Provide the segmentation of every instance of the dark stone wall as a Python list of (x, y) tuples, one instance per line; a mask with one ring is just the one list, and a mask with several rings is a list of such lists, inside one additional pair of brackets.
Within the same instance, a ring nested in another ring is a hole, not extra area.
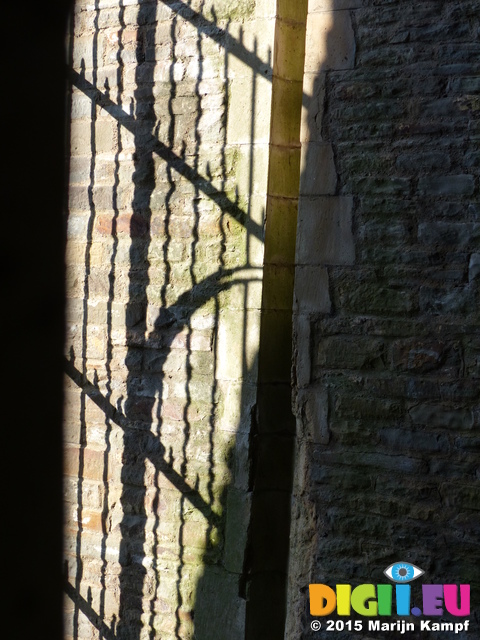
[[(323, 2), (311, 2), (307, 38), (306, 85), (313, 87), (302, 134), (305, 159), (297, 241), (295, 401), (297, 420), (297, 466), (291, 550), (290, 635), (323, 638), (323, 633), (310, 633), (308, 583), (353, 584), (384, 582), (383, 570), (394, 561), (407, 560), (425, 570), (425, 583), (469, 583), (472, 589), (472, 617), (478, 615), (479, 458), (479, 366), (480, 344), (478, 296), (480, 250), (479, 195), (479, 3), (472, 1), (393, 2), (335, 2), (328, 22)], [(326, 54), (313, 65), (315, 42), (326, 34)], [(305, 294), (305, 275), (316, 272), (322, 276)], [(331, 57), (342, 38), (346, 54), (341, 62)], [(323, 161), (319, 161), (318, 148), (323, 148)]]

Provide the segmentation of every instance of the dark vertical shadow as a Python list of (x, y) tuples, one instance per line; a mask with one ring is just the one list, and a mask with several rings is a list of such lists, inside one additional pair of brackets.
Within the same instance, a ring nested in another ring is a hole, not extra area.
[(250, 436), (250, 471), (249, 486), (252, 503), (246, 555), (242, 579), (247, 599), (245, 639), (250, 640), (284, 640), (287, 602), (287, 583), (295, 437), (295, 421), (292, 411), (292, 318), (295, 236), (298, 200), (300, 152), (300, 122), (305, 49), (304, 45), (307, 1), (294, 3), (277, 3), (272, 79), (272, 108), (270, 130), (269, 167), (265, 226), (265, 242), (258, 369), (257, 401), (253, 415)]
[[(96, 102), (92, 100), (90, 114), (90, 158), (88, 196), (89, 215), (87, 225), (84, 263), (82, 331), (81, 369), (84, 380), (87, 380), (88, 340), (89, 302), (90, 293), (91, 249), (96, 213), (94, 196), (96, 155), (96, 132), (97, 110)], [(82, 543), (83, 521), (83, 485), (85, 449), (87, 445), (86, 395), (82, 388), (80, 396), (80, 417), (79, 452), (77, 494), (77, 508), (76, 517), (77, 523), (75, 588), (79, 593), (83, 576)], [(95, 6), (94, 33), (92, 43), (92, 87), (97, 88), (98, 56), (99, 13), (99, 0), (95, 0)], [(73, 628), (74, 640), (78, 638), (79, 617), (80, 611), (78, 605), (74, 602)], [(86, 73), (84, 60), (82, 60), (82, 75)], [(75, 356), (72, 348), (72, 361)]]
[[(191, 342), (192, 336), (190, 323), (188, 319), (186, 325), (187, 332), (185, 346), (185, 362), (186, 374), (185, 391), (186, 395), (182, 418), (183, 424), (183, 436), (181, 452), (182, 461), (180, 467), (180, 475), (186, 478), (188, 466), (187, 451), (190, 435), (191, 427), (189, 419), (189, 410), (191, 403), (191, 397), (189, 385), (191, 380)], [(175, 638), (181, 639), (180, 633), (182, 622), (184, 616), (182, 590), (181, 591), (184, 565), (184, 557), (185, 507), (185, 497), (182, 493), (180, 500), (180, 524), (178, 530), (178, 543), (179, 551), (176, 580), (176, 588), (177, 602), (175, 610)], [(173, 103), (176, 93), (176, 86), (174, 76), (174, 66), (176, 61), (175, 50), (177, 39), (176, 35), (177, 19), (172, 21), (171, 37), (173, 57), (170, 69), (171, 99), (169, 103), (170, 126), (169, 133), (169, 144), (172, 148), (175, 143), (175, 124), (173, 108)], [(198, 239), (198, 227), (192, 230), (193, 238), (190, 249), (190, 262), (189, 271), (193, 286), (195, 282), (194, 265), (196, 240)], [(198, 111), (195, 121), (194, 137), (195, 144), (194, 170), (198, 168), (198, 160), (199, 138), (198, 125), (201, 114), (197, 95), (197, 105)], [(175, 181), (172, 175), (172, 169), (168, 167), (168, 179), (171, 186), (172, 196), (175, 189)], [(182, 149), (182, 155), (186, 154), (186, 144), (183, 140)], [(195, 209), (194, 225), (197, 225), (197, 213)], [(195, 91), (198, 91), (198, 77)], [(197, 190), (195, 186), (195, 193), (197, 196)]]
[[(65, 39), (70, 2), (64, 2), (56, 6), (12, 4), (4, 6), (3, 17), (7, 32), (2, 40), (2, 58), (12, 62), (3, 65), (2, 77), (5, 84), (0, 109), (4, 130), (5, 161), (2, 167), (3, 211), (0, 262), (3, 283), (1, 325), (5, 370), (3, 394), (5, 428), (2, 444), (3, 467), (10, 480), (2, 501), (8, 524), (2, 533), (2, 543), (6, 552), (2, 560), (3, 573), (9, 580), (1, 601), (10, 621), (8, 635), (17, 638), (28, 636), (34, 619), (37, 637), (62, 638), (62, 425), (62, 356), (64, 336), (64, 229), (65, 157), (69, 150), (65, 113), (67, 84)], [(14, 25), (19, 25), (25, 46), (11, 48)]]
[[(308, 582), (324, 582), (317, 577), (319, 570), (336, 577), (324, 580), (329, 584), (372, 582), (370, 574), (352, 563), (351, 557), (358, 558), (362, 537), (353, 526), (346, 536), (351, 536), (348, 548), (339, 560), (334, 550), (330, 560), (330, 550), (345, 543), (344, 537), (335, 529), (339, 520), (352, 514), (361, 518), (366, 514), (359, 514), (354, 498), (368, 491), (369, 480), (364, 476), (346, 483), (347, 491), (340, 493), (337, 487), (342, 485), (341, 472), (325, 481), (329, 488), (323, 492), (322, 482), (315, 483), (311, 478), (317, 476), (328, 477), (330, 471), (321, 456), (331, 448), (333, 439), (326, 422), (331, 420), (333, 411), (331, 401), (322, 397), (323, 387), (314, 385), (310, 369), (316, 345), (310, 334), (319, 318), (323, 318), (325, 327), (333, 316), (344, 313), (333, 305), (329, 312), (322, 308), (321, 296), (310, 306), (302, 297), (300, 270), (311, 264), (324, 268), (328, 279), (349, 253), (340, 240), (335, 247), (337, 255), (323, 254), (332, 242), (333, 225), (329, 224), (328, 207), (343, 193), (337, 173), (337, 148), (326, 127), (326, 114), (331, 107), (329, 90), (333, 85), (335, 76), (352, 73), (345, 59), (341, 61), (337, 52), (339, 36), (337, 24), (341, 20), (342, 6), (337, 0), (330, 0), (332, 16), (329, 28), (317, 37), (322, 38), (323, 59), (314, 74), (306, 59), (304, 82), (304, 91), (311, 95), (303, 102), (308, 114), (302, 124), (302, 141), (303, 169), (300, 177), (299, 220), (297, 231), (295, 290), (296, 309), (295, 314), (294, 403), (297, 420), (297, 456), (308, 456), (307, 460), (295, 459), (295, 468), (303, 474), (302, 464), (306, 465), (306, 477), (298, 480), (307, 488), (294, 496), (293, 516), (303, 520), (292, 535), (302, 538), (301, 525), (305, 529), (302, 552), (308, 559), (305, 563), (291, 544), (291, 571), (293, 575), (302, 566), (302, 578), (308, 573)], [(291, 607), (289, 625), (296, 624), (303, 640), (328, 637), (329, 633), (324, 628), (319, 632), (313, 631), (310, 626), (308, 583), (300, 586), (298, 595), (290, 587)], [(309, 203), (315, 202), (315, 212), (319, 220), (325, 220), (320, 244), (314, 256), (314, 236), (307, 238), (301, 227)], [(343, 640), (351, 637), (351, 633), (339, 631), (335, 635)], [(339, 446), (339, 460), (347, 451), (349, 446)], [(326, 298), (328, 301), (332, 285), (319, 284), (319, 288), (327, 286)], [(324, 379), (327, 396), (329, 387), (329, 371)], [(329, 144), (332, 148), (332, 156), (322, 152)], [(347, 259), (345, 269), (349, 270), (353, 260)], [(301, 607), (296, 608), (295, 598), (301, 598)], [(308, 251), (310, 247), (310, 259), (300, 258)], [(302, 323), (308, 324), (308, 333), (303, 330)], [(305, 397), (310, 392), (308, 407)], [(337, 619), (336, 610), (330, 618)], [(339, 350), (351, 348), (339, 346)], [(312, 454), (316, 447), (318, 455)], [(336, 378), (341, 380), (342, 372)]]
[[(167, 292), (171, 274), (171, 266), (169, 258), (169, 250), (172, 237), (171, 225), (172, 211), (172, 202), (176, 189), (176, 185), (171, 165), (167, 165), (166, 169), (167, 183), (168, 187), (165, 195), (164, 208), (163, 234), (165, 238), (162, 249), (163, 256), (164, 276), (160, 292), (161, 307), (159, 311), (154, 330), (148, 337), (146, 348), (158, 353), (155, 366), (159, 379), (159, 386), (157, 392), (158, 400), (155, 411), (156, 425), (152, 424), (162, 457), (165, 449), (161, 444), (162, 426), (162, 401), (163, 397), (162, 382), (164, 375), (163, 368), (168, 352), (168, 347), (163, 337), (164, 331), (170, 327), (174, 321), (172, 315), (167, 311)], [(155, 621), (155, 607), (160, 587), (160, 575), (158, 565), (158, 557), (160, 541), (160, 519), (158, 515), (160, 502), (160, 469), (157, 465), (154, 475), (155, 494), (152, 504), (154, 514), (153, 537), (153, 549), (152, 568), (154, 575), (154, 587), (153, 594), (150, 600), (149, 623), (149, 635), (152, 640), (156, 636)], [(174, 74), (176, 59), (176, 39), (177, 17), (172, 20), (170, 31), (171, 43), (169, 73), (169, 79), (170, 89), (168, 103), (168, 115), (169, 119), (167, 145), (168, 149), (173, 149), (175, 141), (175, 127), (174, 104), (176, 96), (176, 84)], [(154, 411), (154, 403), (152, 402), (150, 410)], [(158, 124), (154, 133), (158, 135)], [(152, 412), (151, 418), (155, 417)]]
[[(120, 178), (120, 159), (122, 151), (122, 122), (118, 119), (116, 125), (117, 147), (114, 159), (114, 165), (112, 195), (112, 204), (113, 214), (111, 226), (112, 245), (110, 259), (110, 268), (108, 276), (108, 281), (106, 353), (105, 368), (106, 379), (105, 384), (105, 397), (107, 402), (111, 403), (112, 391), (112, 379), (113, 339), (112, 335), (113, 325), (113, 307), (115, 295), (116, 263), (118, 248), (117, 223), (119, 215), (119, 206), (118, 202)], [(110, 465), (109, 460), (111, 449), (112, 422), (108, 414), (105, 414), (105, 444), (103, 464), (103, 507), (101, 515), (101, 524), (102, 536), (100, 556), (101, 561), (100, 586), (99, 619), (104, 622), (106, 617), (107, 577), (107, 556), (108, 522), (110, 506), (109, 481)], [(125, 28), (125, 11), (123, 0), (119, 0), (118, 28), (118, 47), (116, 55), (117, 68), (116, 79), (116, 102), (121, 108), (122, 104), (124, 65), (122, 54), (124, 50), (123, 35)], [(109, 97), (108, 80), (106, 80), (105, 94)], [(105, 637), (100, 629), (100, 640)]]
[(150, 431), (152, 402), (138, 396), (141, 374), (139, 367), (145, 342), (147, 323), (149, 268), (148, 254), (151, 240), (151, 197), (155, 184), (155, 178), (152, 148), (146, 143), (152, 135), (156, 123), (153, 94), (155, 31), (156, 2), (140, 4), (137, 16), (136, 68), (135, 73), (136, 88), (134, 94), (136, 125), (134, 143), (135, 148), (133, 181), (134, 187), (130, 228), (131, 239), (128, 300), (126, 311), (128, 353), (126, 359), (128, 371), (125, 411), (127, 421), (124, 431), (124, 451), (121, 477), (122, 487), (121, 503), (123, 515), (120, 525), (121, 539), (119, 560), (121, 564), (119, 618), (117, 626), (117, 637), (121, 640), (135, 640), (140, 638), (142, 626), (143, 594), (146, 571), (143, 563), (146, 528), (145, 498), (146, 494), (144, 481), (145, 463), (145, 437)]

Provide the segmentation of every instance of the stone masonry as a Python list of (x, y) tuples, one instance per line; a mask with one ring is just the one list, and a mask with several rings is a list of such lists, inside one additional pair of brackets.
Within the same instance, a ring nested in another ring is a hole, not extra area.
[(250, 428), (255, 401), (262, 287), (263, 233), (267, 193), (275, 2), (253, 2), (90, 0), (76, 2), (72, 52), (71, 148), (67, 264), (67, 368), (65, 429), (67, 609), (66, 638), (163, 638), (241, 638), (244, 634), (246, 595), (238, 586), (243, 573), (250, 508)]
[(322, 640), (329, 633), (310, 631), (308, 584), (382, 582), (383, 570), (395, 560), (408, 560), (425, 570), (429, 582), (471, 583), (473, 617), (478, 609), (480, 365), (479, 281), (480, 265), (479, 104), (479, 0), (238, 0), (76, 0), (69, 46), (72, 74), (67, 245), (67, 319), (64, 445), (66, 640)]
[[(304, 91), (310, 97), (302, 118), (302, 165), (296, 257), (295, 302), (295, 411), (297, 418), (296, 470), (292, 522), (287, 638), (328, 638), (329, 632), (310, 632), (308, 583), (353, 584), (385, 582), (382, 572), (392, 562), (404, 559), (424, 569), (428, 583), (469, 583), (472, 589), (472, 611), (478, 616), (479, 467), (480, 385), (479, 278), (480, 243), (479, 170), (479, 3), (474, 1), (406, 2), (365, 0), (311, 0), (307, 25)], [(336, 633), (336, 638), (353, 638), (353, 633)]]

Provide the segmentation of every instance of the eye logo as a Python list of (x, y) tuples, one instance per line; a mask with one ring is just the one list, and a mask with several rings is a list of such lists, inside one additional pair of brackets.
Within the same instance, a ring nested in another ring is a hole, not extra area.
[(412, 581), (425, 573), (424, 571), (414, 565), (407, 562), (398, 561), (392, 564), (384, 570), (384, 574), (391, 580), (398, 583), (406, 583)]

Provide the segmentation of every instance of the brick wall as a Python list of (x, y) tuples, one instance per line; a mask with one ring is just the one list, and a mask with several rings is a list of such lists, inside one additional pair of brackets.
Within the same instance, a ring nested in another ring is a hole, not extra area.
[(256, 396), (258, 340), (262, 286), (263, 228), (266, 202), (275, 7), (273, 2), (142, 2), (103, 0), (76, 2), (74, 29), (70, 180), (67, 258), (67, 366), (65, 431), (67, 608), (66, 638), (192, 638), (239, 638), (244, 636), (246, 594), (241, 587), (250, 505), (250, 423)]
[(479, 345), (478, 285), (480, 237), (479, 210), (478, 94), (479, 86), (478, 3), (469, 1), (404, 3), (354, 0), (318, 1), (309, 2), (304, 90), (311, 97), (304, 110), (302, 129), (302, 174), (296, 258), (295, 307), (295, 348), (297, 443), (290, 570), (288, 638), (309, 638), (308, 583), (381, 583), (383, 568), (403, 558), (426, 571), (427, 582), (471, 583), (473, 612), (478, 604), (478, 509)]

